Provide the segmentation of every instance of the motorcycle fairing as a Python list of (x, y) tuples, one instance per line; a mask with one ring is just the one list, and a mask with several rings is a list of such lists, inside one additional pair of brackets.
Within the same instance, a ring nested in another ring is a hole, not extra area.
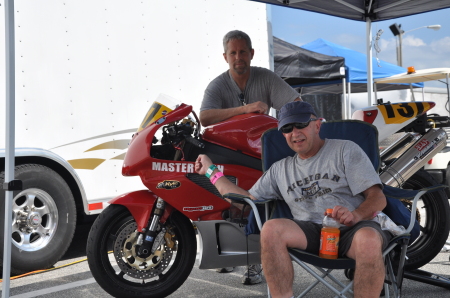
[(150, 157), (150, 151), (155, 133), (161, 126), (179, 120), (188, 115), (192, 110), (192, 106), (183, 104), (179, 108), (167, 114), (166, 117), (160, 118), (161, 119), (165, 118), (164, 121), (159, 121), (149, 125), (141, 131), (136, 133), (135, 134), (130, 142), (128, 150), (125, 156), (122, 171), (122, 175), (127, 176), (139, 176), (142, 170), (148, 169), (149, 165), (151, 170), (151, 160), (157, 160)]
[[(160, 127), (180, 120), (188, 116), (192, 111), (192, 106), (183, 104), (134, 135), (125, 157), (122, 172), (123, 176), (140, 176), (143, 184), (157, 196), (162, 198), (170, 205), (187, 216), (190, 220), (221, 220), (223, 211), (229, 209), (230, 204), (221, 198), (221, 196), (209, 190), (205, 186), (212, 185), (207, 177), (199, 178), (193, 177), (199, 174), (194, 173), (194, 160), (192, 156), (186, 156), (187, 161), (154, 158), (151, 154), (155, 134)], [(240, 138), (236, 138), (240, 143), (244, 138), (247, 144), (255, 146), (260, 142), (259, 137), (263, 130), (276, 124), (276, 119), (265, 115), (246, 115), (245, 119), (251, 120), (253, 129), (250, 129), (251, 133), (247, 134), (242, 129), (242, 123), (231, 122), (226, 126), (230, 130), (240, 131)], [(234, 164), (218, 164), (224, 167), (223, 173), (244, 189), (249, 189), (261, 175), (261, 171), (256, 169)], [(240, 150), (234, 149), (234, 153), (251, 159), (255, 158), (245, 154)], [(195, 158), (200, 154), (209, 153), (209, 149), (201, 150), (194, 152)], [(175, 188), (161, 187), (167, 184), (167, 180)], [(230, 158), (237, 156), (229, 153)], [(234, 161), (228, 159), (230, 163)]]
[(259, 235), (253, 234), (246, 236), (244, 228), (238, 224), (223, 220), (209, 221), (194, 221), (198, 231), (199, 237), (199, 254), (200, 258), (199, 269), (210, 269), (227, 267), (242, 266), (261, 263), (260, 256), (260, 250)]
[[(155, 195), (162, 198), (173, 207), (187, 216), (190, 220), (205, 220), (205, 218), (214, 219), (218, 220), (222, 219), (222, 211), (229, 209), (230, 204), (222, 198), (219, 194), (215, 194), (208, 186), (212, 186), (208, 178), (199, 175), (195, 173), (185, 173), (175, 172), (157, 171), (150, 168), (147, 170), (143, 170), (140, 175), (144, 185), (151, 189)], [(236, 184), (245, 189), (249, 189), (261, 175), (261, 171), (237, 165), (225, 164), (223, 172), (225, 176), (230, 176)], [(157, 188), (157, 185), (166, 180), (175, 181), (179, 182), (179, 187), (173, 189)], [(198, 208), (196, 211), (195, 207), (201, 207), (204, 206), (212, 206), (209, 208)], [(183, 163), (194, 164), (190, 162), (179, 162)]]
[[(153, 209), (154, 204), (158, 197), (155, 194), (148, 190), (140, 190), (121, 195), (115, 198), (108, 202), (110, 204), (115, 204), (124, 206), (129, 210), (136, 222), (138, 231), (142, 233), (142, 229), (147, 227), (150, 216)], [(163, 223), (167, 218), (170, 211), (170, 206), (168, 209), (166, 205), (166, 208), (164, 214), (161, 220)]]
[(382, 104), (357, 110), (353, 113), (352, 118), (353, 119), (364, 121), (372, 124), (377, 127), (379, 135), (379, 141), (381, 141), (395, 133), (412, 122), (418, 117), (424, 114), (435, 106), (435, 102), (427, 102), (413, 102), (391, 103)]

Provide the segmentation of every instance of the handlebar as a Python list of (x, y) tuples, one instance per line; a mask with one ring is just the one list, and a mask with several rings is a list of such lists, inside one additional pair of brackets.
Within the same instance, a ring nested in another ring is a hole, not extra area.
[(206, 146), (200, 141), (192, 137), (186, 137), (185, 140), (195, 146), (202, 149), (203, 148)]

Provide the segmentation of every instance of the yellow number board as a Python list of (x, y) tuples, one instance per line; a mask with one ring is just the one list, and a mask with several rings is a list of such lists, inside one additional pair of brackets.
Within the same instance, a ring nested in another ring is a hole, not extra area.
[(389, 104), (385, 104), (377, 106), (383, 116), (386, 124), (397, 124), (402, 123), (412, 118), (419, 116), (433, 107), (429, 102), (405, 102), (407, 103)]

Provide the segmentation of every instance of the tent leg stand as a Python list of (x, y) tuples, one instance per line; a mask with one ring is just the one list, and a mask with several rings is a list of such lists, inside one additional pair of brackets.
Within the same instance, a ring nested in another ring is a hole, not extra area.
[(417, 269), (415, 270), (404, 271), (404, 278), (429, 284), (445, 288), (450, 289), (450, 279), (443, 276), (432, 273), (427, 271)]

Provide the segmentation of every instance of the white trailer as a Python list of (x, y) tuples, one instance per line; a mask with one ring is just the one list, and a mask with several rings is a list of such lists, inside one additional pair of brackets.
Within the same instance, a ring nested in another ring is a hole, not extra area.
[[(121, 175), (122, 160), (128, 143), (150, 105), (162, 92), (190, 105), (198, 112), (206, 84), (229, 67), (223, 60), (222, 36), (230, 30), (239, 29), (250, 34), (256, 54), (252, 64), (270, 68), (273, 62), (269, 7), (263, 4), (242, 0), (139, 1), (97, 0), (24, 0), (15, 2), (16, 124), (15, 179), (23, 180), (23, 191), (14, 191), (13, 212), (11, 272), (18, 273), (49, 267), (60, 259), (70, 244), (76, 224), (86, 215), (100, 213), (111, 198), (129, 191), (144, 188), (138, 177), (126, 178)], [(1, 103), (0, 115), (5, 115), (5, 84), (0, 84)], [(4, 181), (5, 151), (0, 149), (0, 180)], [(5, 121), (0, 122), (0, 148), (5, 148)], [(0, 22), (0, 42), (4, 43), (4, 13)], [(1, 214), (3, 214), (5, 192), (1, 191)], [(4, 44), (0, 49), (0, 57), (5, 57)], [(0, 75), (0, 81), (5, 83), (5, 70)], [(4, 59), (0, 59), (0, 68), (5, 69)], [(0, 244), (0, 259), (3, 255), (3, 245)], [(3, 217), (0, 232), (3, 240)]]

